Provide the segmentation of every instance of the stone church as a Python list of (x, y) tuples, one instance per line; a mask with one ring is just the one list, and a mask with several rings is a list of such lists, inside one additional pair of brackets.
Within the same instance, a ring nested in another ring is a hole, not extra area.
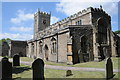
[[(116, 41), (114, 40), (115, 35), (113, 33), (111, 29), (111, 17), (101, 8), (103, 7), (98, 8), (94, 8), (90, 7), (70, 16), (66, 18), (51, 25), (50, 26), (50, 22), (51, 14), (43, 12), (41, 12), (38, 8), (38, 13), (37, 11), (34, 15), (34, 38), (26, 42), (28, 43), (27, 47), (27, 54), (25, 54), (29, 57), (36, 58), (40, 58), (44, 60), (56, 62), (63, 62), (68, 64), (72, 64), (85, 62), (97, 60), (98, 61), (105, 59), (106, 57), (115, 56), (120, 53), (117, 53), (116, 45)], [(117, 48), (119, 48), (120, 50), (120, 43), (119, 43)]]

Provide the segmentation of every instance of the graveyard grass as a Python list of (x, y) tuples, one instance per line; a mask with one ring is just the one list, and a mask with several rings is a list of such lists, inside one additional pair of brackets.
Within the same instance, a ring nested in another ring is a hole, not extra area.
[[(104, 78), (105, 76), (105, 72), (86, 71), (72, 71), (72, 73), (73, 75), (66, 77), (66, 70), (62, 70), (48, 69), (43, 70), (45, 71), (45, 78)], [(104, 61), (98, 62), (89, 62), (83, 63), (72, 65), (67, 65), (64, 63), (57, 63), (53, 62), (45, 61), (45, 64), (60, 66), (66, 66), (81, 67), (92, 67), (101, 68), (105, 68), (105, 59)], [(32, 73), (31, 66), (29, 66), (21, 64), (20, 68), (30, 68), (29, 70), (25, 70), (20, 73), (13, 73), (13, 79), (17, 80), (18, 78), (18, 80), (22, 78), (30, 78), (28, 79), (32, 78)], [(120, 58), (114, 58), (113, 56), (112, 60), (114, 68), (114, 69), (118, 69), (118, 64), (120, 64), (118, 60), (120, 60)], [(22, 62), (23, 61), (28, 61), (26, 62), (30, 61), (30, 62), (34, 60), (30, 58), (21, 57)], [(117, 80), (114, 78), (120, 78), (120, 77), (117, 76), (120, 76), (120, 72), (118, 75), (118, 73), (114, 73), (115, 75), (113, 80)]]
[[(53, 65), (60, 66), (65, 66), (78, 67), (87, 67), (100, 68), (105, 68), (105, 60), (104, 60), (100, 62), (98, 62), (92, 61), (83, 63), (79, 63), (74, 65), (67, 65), (64, 63), (57, 63), (46, 61), (45, 60), (45, 64)], [(120, 58), (113, 57), (111, 58), (113, 63), (113, 68), (116, 69), (120, 69), (120, 65), (118, 68), (118, 64), (120, 64)]]
[(28, 61), (32, 62), (35, 60), (33, 58), (25, 57), (20, 57), (20, 60), (23, 61), (30, 62)]
[[(105, 76), (105, 72), (93, 72), (91, 71), (92, 72), (88, 71), (72, 71), (73, 75), (66, 77), (66, 70), (59, 70), (49, 69), (45, 69), (45, 78), (104, 78)], [(12, 74), (13, 78), (13, 79), (17, 80), (17, 79), (19, 80), (21, 78), (32, 78), (32, 73), (31, 66), (21, 64), (21, 66), (19, 67), (15, 67), (18, 69)], [(92, 62), (94, 61), (90, 62), (83, 63), (72, 65), (67, 65), (64, 63), (58, 63), (45, 61), (45, 64), (60, 66), (66, 66), (81, 67), (92, 67), (101, 68), (105, 68), (105, 59), (104, 61), (98, 62)], [(118, 69), (118, 64), (120, 64), (120, 58), (118, 58), (112, 57), (112, 60), (114, 69)], [(35, 60), (30, 58), (24, 57), (19, 58), (22, 60), (20, 61), (32, 62)], [(118, 74), (120, 77), (120, 72), (119, 74), (117, 73), (113, 73), (116, 74), (114, 78), (118, 78)]]
[[(80, 63), (73, 65), (68, 65), (65, 63), (59, 63), (47, 61), (45, 61), (45, 64), (59, 66), (65, 66), (78, 67), (87, 67), (100, 68), (105, 68), (105, 60), (104, 60), (100, 62), (98, 62), (92, 61), (84, 63)], [(118, 68), (118, 64), (120, 64), (120, 58), (113, 57), (111, 58), (113, 63), (113, 68), (116, 69), (120, 69), (120, 65)], [(20, 57), (21, 61), (24, 61), (29, 62), (27, 61), (33, 62), (34, 60), (34, 59), (26, 57), (21, 57), (21, 59)]]
[[(45, 69), (45, 78), (103, 78), (105, 77), (105, 73), (103, 72), (96, 72), (82, 71), (72, 71), (72, 74), (74, 75), (68, 76), (66, 77), (66, 70), (59, 70), (49, 69)], [(12, 76), (14, 77), (12, 78), (16, 80), (19, 79), (17, 80), (24, 78), (32, 78), (32, 70), (30, 69), (28, 70), (26, 70), (18, 74), (15, 74), (15, 72)], [(21, 65), (21, 67), (32, 68), (29, 66), (25, 65)], [(114, 78), (118, 78), (118, 73), (113, 73), (116, 74)], [(120, 77), (120, 74), (119, 75)]]

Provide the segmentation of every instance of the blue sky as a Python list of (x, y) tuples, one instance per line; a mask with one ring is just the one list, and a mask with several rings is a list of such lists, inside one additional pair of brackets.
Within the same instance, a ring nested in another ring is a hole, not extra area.
[(119, 13), (118, 18), (118, 30), (120, 30), (120, 2), (119, 0), (118, 7), (118, 15)]
[(86, 8), (91, 6), (94, 7), (100, 7), (98, 6), (102, 5), (104, 10), (110, 14), (112, 19), (112, 30), (114, 31), (118, 30), (118, 11), (117, 13), (118, 8), (118, 4), (117, 2), (113, 2), (109, 3), (110, 2), (105, 3), (101, 2), (97, 3), (90, 3), (86, 4), (75, 2), (65, 2), (62, 1), (58, 2), (3, 2), (2, 5), (2, 33), (0, 33), (0, 37), (6, 38), (8, 37), (12, 39), (19, 40), (28, 40), (32, 38), (33, 32), (33, 24), (34, 26), (33, 19), (33, 15), (36, 11), (37, 13), (37, 9), (40, 8), (40, 11), (44, 11), (50, 13), (51, 11), (51, 24), (63, 19), (81, 10), (86, 9)]

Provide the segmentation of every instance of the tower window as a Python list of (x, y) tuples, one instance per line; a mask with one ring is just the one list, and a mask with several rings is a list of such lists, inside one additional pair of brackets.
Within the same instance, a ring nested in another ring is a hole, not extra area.
[(80, 20), (76, 22), (76, 25), (81, 25), (82, 23), (82, 21)]

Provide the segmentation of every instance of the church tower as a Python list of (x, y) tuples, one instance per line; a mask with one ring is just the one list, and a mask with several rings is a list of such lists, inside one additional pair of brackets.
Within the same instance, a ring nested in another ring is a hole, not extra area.
[(50, 26), (50, 20), (51, 14), (49, 14), (45, 12), (40, 12), (39, 8), (38, 11), (38, 12), (34, 14), (34, 39), (36, 39), (38, 34), (38, 32), (43, 30), (49, 26)]

